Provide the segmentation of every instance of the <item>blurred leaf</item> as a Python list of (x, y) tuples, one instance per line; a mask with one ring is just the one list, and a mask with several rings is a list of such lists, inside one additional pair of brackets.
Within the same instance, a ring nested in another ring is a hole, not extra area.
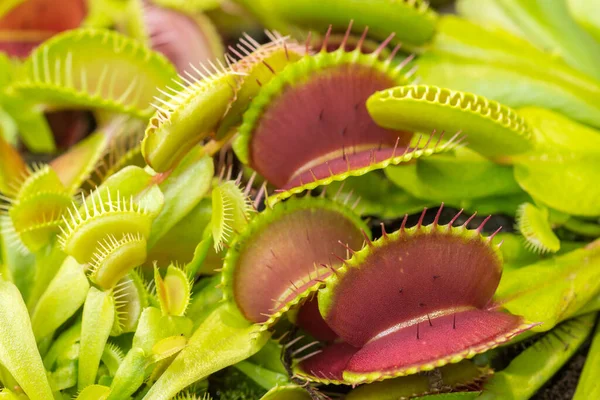
[(168, 400), (190, 384), (199, 380), (214, 372), (243, 360), (255, 353), (265, 344), (270, 335), (267, 331), (259, 332), (256, 327), (241, 316), (233, 304), (225, 303), (214, 311), (196, 331), (190, 339), (186, 348), (180, 352), (156, 383), (149, 390), (144, 399), (149, 400)]
[(528, 321), (542, 323), (531, 331), (541, 332), (550, 330), (558, 323), (571, 317), (600, 292), (600, 249), (579, 249), (566, 254), (543, 260), (536, 263), (522, 268), (505, 270), (495, 296), (496, 301), (513, 314), (522, 316)]
[(52, 393), (36, 343), (27, 309), (19, 291), (15, 285), (0, 278), (0, 327), (0, 362), (10, 373), (31, 400), (47, 400), (53, 398)]

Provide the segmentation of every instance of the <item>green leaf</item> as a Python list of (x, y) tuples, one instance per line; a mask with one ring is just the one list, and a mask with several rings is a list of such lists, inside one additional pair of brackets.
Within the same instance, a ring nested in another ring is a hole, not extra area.
[[(83, 304), (86, 298), (89, 288), (89, 284), (84, 272), (84, 266), (78, 263), (72, 257), (68, 257), (64, 262), (40, 298), (32, 314), (31, 319), (34, 335), (39, 340), (51, 334), (72, 316)], [(69, 293), (68, 298), (64, 294)]]
[(493, 375), (491, 379), (484, 384), (484, 390), (478, 399), (485, 400), (527, 400), (569, 360), (588, 336), (592, 329), (596, 314), (589, 314), (566, 322), (558, 326), (516, 357), (507, 368)]
[(525, 36), (539, 48), (560, 56), (571, 66), (597, 79), (600, 79), (600, 74), (597, 67), (600, 62), (600, 45), (580, 26), (572, 18), (565, 0), (550, 2), (546, 0), (530, 0), (526, 1), (516, 0), (497, 0), (498, 4), (503, 8), (508, 16), (518, 25)]
[(385, 173), (390, 180), (410, 194), (415, 197), (436, 202), (445, 202), (449, 204), (455, 204), (467, 200), (489, 197), (506, 196), (521, 193), (522, 191), (514, 179), (512, 167), (499, 165), (490, 161), (471, 150), (464, 148), (460, 148), (451, 153), (439, 154), (434, 157), (420, 159), (415, 163), (409, 165), (386, 168)]
[(257, 328), (242, 317), (232, 303), (225, 303), (214, 311), (200, 326), (189, 340), (188, 344), (177, 356), (163, 374), (150, 389), (144, 398), (146, 400), (168, 400), (189, 385), (227, 366), (240, 362), (258, 351), (266, 342), (270, 335), (267, 331), (258, 332)]
[(117, 400), (129, 398), (144, 382), (144, 373), (147, 360), (147, 356), (141, 348), (133, 348), (127, 355), (119, 367), (112, 381), (110, 394), (106, 400)]
[(76, 400), (106, 400), (110, 392), (110, 388), (105, 386), (99, 385), (90, 385), (81, 391), (76, 398)]
[(519, 27), (499, 4), (496, 0), (456, 0), (456, 9), (459, 15), (468, 19), (481, 25), (496, 26), (503, 28), (516, 36), (523, 37), (523, 33)]
[(199, 325), (203, 323), (206, 318), (219, 306), (223, 298), (223, 294), (220, 288), (218, 287), (221, 281), (221, 275), (217, 273), (217, 275), (203, 279), (193, 287), (193, 295), (189, 306), (186, 312), (186, 316), (194, 322), (194, 329), (197, 329)]
[[(172, 262), (181, 265), (185, 265), (191, 262), (194, 257), (195, 250), (201, 241), (206, 237), (205, 230), (209, 226), (212, 210), (211, 199), (205, 196), (192, 210), (157, 241), (149, 252), (147, 259), (146, 266), (151, 267), (150, 262), (156, 261), (160, 265), (167, 265)], [(215, 268), (220, 267), (221, 261), (219, 257)], [(210, 252), (215, 256), (214, 252), (211, 247)], [(205, 253), (209, 252), (208, 248)]]
[(182, 335), (188, 338), (191, 334), (193, 325), (192, 321), (187, 318), (178, 316), (163, 316), (160, 310), (155, 307), (147, 307), (143, 311), (139, 321), (138, 326), (133, 339), (132, 348), (139, 348), (143, 350), (145, 354), (151, 355), (153, 346), (161, 340), (168, 337)]
[(600, 42), (600, 16), (596, 11), (597, 3), (593, 0), (566, 0), (570, 13), (577, 22), (593, 36)]
[(312, 398), (306, 390), (299, 386), (293, 385), (284, 385), (275, 387), (268, 391), (260, 400), (309, 400)]
[(79, 355), (79, 343), (81, 335), (81, 321), (79, 318), (76, 322), (64, 331), (56, 338), (54, 340), (51, 346), (45, 355), (43, 360), (45, 368), (50, 371), (54, 370), (66, 360), (75, 360)]
[(582, 216), (600, 216), (600, 204), (597, 200), (600, 196), (600, 185), (590, 185), (589, 182), (600, 182), (600, 169), (596, 167), (600, 154), (580, 153), (546, 152), (523, 156), (514, 159), (515, 165), (515, 177), (523, 189), (529, 193), (532, 197), (554, 209), (573, 215)]
[(242, 361), (234, 365), (234, 367), (241, 371), (260, 386), (267, 390), (269, 390), (281, 384), (285, 384), (289, 382), (287, 374), (279, 373), (248, 361)]
[(100, 291), (94, 287), (90, 287), (83, 310), (78, 371), (78, 389), (81, 390), (95, 383), (96, 376), (102, 355), (114, 322), (115, 314), (115, 307), (113, 295), (110, 291)]
[(38, 351), (27, 309), (19, 291), (15, 285), (0, 278), (0, 319), (0, 362), (16, 380), (30, 400), (47, 400), (53, 398), (52, 393), (40, 355)]
[(597, 377), (600, 376), (600, 325), (598, 325), (592, 339), (592, 345), (589, 351), (576, 391), (572, 400), (584, 400), (596, 398), (600, 398), (600, 382)]
[[(422, 211), (424, 207), (432, 206), (437, 201), (425, 200), (415, 197), (396, 185), (382, 173), (374, 172), (358, 177), (350, 177), (341, 182), (333, 182), (328, 188), (326, 195), (331, 198), (351, 204), (357, 201), (356, 211), (362, 215), (374, 215), (384, 219), (393, 218)], [(385, 171), (395, 167), (388, 167)], [(411, 168), (411, 165), (406, 165), (407, 168)], [(397, 167), (400, 169), (404, 167)]]
[(383, 40), (393, 32), (396, 38), (403, 43), (412, 47), (426, 44), (434, 34), (437, 15), (433, 10), (428, 8), (428, 3), (420, 0), (408, 1), (371, 0), (367, 2), (362, 1), (328, 0), (326, 4), (316, 0), (296, 0), (292, 2), (285, 0), (269, 0), (263, 2), (267, 12), (292, 24), (325, 33), (329, 24), (333, 25), (337, 32), (346, 30), (350, 19), (354, 21), (353, 27), (355, 32), (361, 33), (365, 27), (369, 27), (369, 34), (377, 40)]
[(542, 323), (535, 327), (531, 331), (541, 332), (550, 330), (558, 323), (575, 315), (583, 306), (600, 293), (600, 249), (579, 249), (566, 254), (543, 260), (536, 263), (522, 268), (505, 270), (495, 296), (496, 301), (513, 314), (522, 316), (528, 321)]
[(168, 177), (159, 186), (164, 195), (164, 206), (160, 213), (153, 222), (149, 242), (150, 249), (173, 227), (180, 221), (186, 217), (190, 212), (200, 201), (210, 188), (214, 171), (213, 161), (211, 157), (206, 156), (202, 156), (203, 151), (200, 147), (196, 147), (189, 153)]

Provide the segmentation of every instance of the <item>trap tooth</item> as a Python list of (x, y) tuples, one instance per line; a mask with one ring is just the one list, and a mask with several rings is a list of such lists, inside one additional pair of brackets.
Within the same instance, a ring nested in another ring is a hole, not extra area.
[(458, 227), (452, 226), (458, 215), (447, 225), (438, 225), (439, 211), (432, 225), (422, 226), (424, 212), (415, 227), (405, 228), (406, 218), (397, 232), (387, 233), (353, 254), (336, 272), (325, 279), (324, 286), (318, 293), (319, 310), (326, 323), (344, 341), (326, 347), (319, 353), (301, 358), (297, 374), (318, 382), (356, 384), (371, 382), (426, 371), (465, 359), (493, 348), (534, 326), (518, 316), (498, 311), (492, 300), (501, 276), (502, 264), (500, 251), (490, 242), (494, 235), (487, 237), (480, 236), (488, 217), (474, 230), (465, 228), (474, 216)]
[(153, 105), (156, 111), (149, 121), (141, 147), (142, 153), (147, 163), (157, 172), (164, 172), (173, 168), (185, 155), (192, 147), (208, 137), (214, 131), (236, 97), (239, 86), (238, 74), (225, 67), (220, 62), (218, 66), (210, 63), (210, 67), (190, 65), (192, 72), (187, 71), (171, 84), (174, 88), (163, 84), (164, 90), (159, 90), (164, 98), (156, 97)]
[(413, 1), (399, 0), (381, 0), (361, 1), (329, 0), (325, 3), (318, 0), (299, 0), (291, 2), (284, 0), (267, 0), (269, 12), (294, 25), (309, 29), (324, 30), (331, 24), (336, 32), (343, 32), (350, 21), (354, 21), (354, 32), (360, 34), (365, 27), (369, 27), (369, 36), (377, 40), (384, 40), (390, 33), (394, 33), (398, 41), (410, 46), (418, 46), (427, 43), (434, 35), (438, 15), (428, 7), (428, 2), (420, 0)]
[(372, 95), (367, 102), (367, 110), (376, 123), (385, 128), (423, 132), (428, 132), (433, 130), (460, 131), (468, 137), (468, 146), (485, 156), (497, 156), (523, 153), (533, 148), (534, 142), (532, 132), (523, 117), (514, 110), (499, 103), (471, 93), (424, 85), (408, 85), (381, 91)]
[(244, 232), (233, 241), (225, 259), (223, 277), (224, 293), (226, 298), (233, 299), (245, 317), (251, 321), (271, 325), (287, 310), (299, 303), (317, 288), (323, 278), (340, 266), (338, 258), (345, 257), (347, 250), (337, 242), (340, 241), (358, 249), (364, 240), (361, 229), (367, 229), (363, 222), (350, 210), (341, 205), (325, 199), (310, 198), (292, 200), (277, 205), (274, 209), (258, 214), (250, 223)]
[(34, 50), (23, 66), (23, 74), (11, 84), (11, 89), (34, 104), (41, 106), (50, 106), (55, 109), (76, 108), (101, 109), (123, 113), (147, 119), (152, 113), (151, 103), (154, 96), (160, 95), (155, 88), (167, 85), (176, 74), (175, 69), (163, 56), (150, 50), (139, 41), (109, 30), (99, 30), (88, 28), (72, 29), (55, 36)]

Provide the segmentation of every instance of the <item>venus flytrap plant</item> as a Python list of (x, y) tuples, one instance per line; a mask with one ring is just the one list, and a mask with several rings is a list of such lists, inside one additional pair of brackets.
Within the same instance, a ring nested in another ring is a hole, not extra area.
[[(249, 4), (267, 25), (301, 37), (307, 28), (330, 29), (299, 44), (277, 32), (267, 31), (265, 45), (245, 34), (225, 58), (227, 65), (195, 59), (210, 37), (191, 42), (166, 40), (166, 32), (186, 35), (200, 3), (130, 1), (122, 5), (106, 0), (90, 3), (88, 24), (110, 26), (135, 38), (104, 29), (74, 29), (42, 43), (21, 66), (0, 62), (0, 104), (7, 116), (0, 124), (8, 132), (0, 142), (0, 201), (6, 210), (0, 240), (0, 267), (20, 314), (0, 331), (19, 330), (19, 340), (4, 339), (11, 351), (0, 354), (0, 380), (6, 388), (1, 396), (52, 398), (109, 399), (193, 399), (210, 393), (225, 400), (232, 396), (272, 399), (324, 398), (315, 386), (334, 382), (326, 390), (341, 398), (403, 398), (447, 391), (476, 390), (438, 395), (434, 399), (492, 396), (504, 387), (517, 398), (527, 398), (573, 352), (552, 353), (544, 365), (524, 368), (518, 358), (487, 385), (494, 348), (545, 331), (549, 338), (575, 332), (574, 345), (585, 337), (570, 326), (598, 309), (597, 245), (585, 243), (599, 235), (594, 188), (598, 132), (544, 110), (505, 106), (542, 105), (594, 125), (598, 81), (577, 71), (582, 47), (564, 52), (564, 59), (543, 53), (523, 40), (481, 28), (454, 17), (439, 17), (421, 1), (339, 3), (335, 0), (316, 8), (311, 0), (290, 3), (262, 0)], [(16, 129), (28, 145), (39, 136), (41, 149), (63, 144), (56, 115), (45, 121), (43, 114), (76, 110), (92, 111), (96, 131), (45, 166), (28, 167), (14, 147)], [(508, 226), (516, 213), (521, 236), (484, 228), (488, 220), (442, 210), (398, 219), (398, 215), (443, 202), (455, 207), (506, 214)], [(541, 15), (537, 5), (516, 16), (534, 24), (516, 32), (562, 47), (572, 39), (555, 37), (556, 14)], [(425, 82), (441, 78), (441, 87), (416, 84), (414, 63), (424, 69)], [(512, 376), (539, 380), (527, 390), (514, 390)], [(400, 40), (425, 55), (399, 56)], [(541, 21), (548, 22), (541, 37), (530, 28)], [(528, 242), (556, 255), (528, 252)], [(18, 361), (23, 354), (33, 360), (31, 372)], [(182, 75), (163, 57), (149, 49), (148, 45), (168, 55)], [(379, 218), (398, 231), (389, 234)], [(454, 74), (452, 68), (468, 68), (468, 73)], [(479, 354), (476, 366), (465, 359)], [(569, 25), (567, 35), (580, 35)], [(466, 135), (468, 147), (457, 146)], [(507, 262), (501, 279), (502, 255)], [(166, 19), (182, 21), (167, 27)], [(589, 391), (588, 377), (580, 390)]]
[[(340, 246), (335, 246), (339, 240), (352, 246), (359, 246), (365, 240), (360, 229), (368, 229), (350, 209), (329, 200), (305, 198), (292, 201), (288, 201), (258, 215), (232, 244), (225, 259), (223, 275), (223, 287), (225, 298), (233, 300), (247, 320), (263, 324), (261, 329), (265, 329), (276, 322), (291, 307), (307, 297), (317, 288), (324, 277), (330, 275), (333, 269), (339, 267), (336, 257), (343, 257), (347, 251)], [(258, 291), (247, 284), (247, 280), (252, 280), (259, 276), (264, 280)], [(298, 301), (289, 303), (298, 297)]]

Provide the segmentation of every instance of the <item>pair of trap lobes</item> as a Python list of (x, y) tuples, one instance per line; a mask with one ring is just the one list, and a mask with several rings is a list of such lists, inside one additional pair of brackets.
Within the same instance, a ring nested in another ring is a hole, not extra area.
[(223, 278), (226, 295), (233, 298), (245, 317), (266, 329), (274, 325), (288, 311), (295, 310), (291, 319), (323, 344), (323, 351), (300, 358), (295, 367), (298, 375), (317, 382), (357, 384), (410, 374), (456, 362), (495, 347), (530, 327), (521, 317), (498, 311), (491, 301), (500, 279), (502, 264), (500, 252), (489, 237), (481, 236), (482, 224), (476, 229), (438, 224), (439, 212), (432, 225), (422, 226), (422, 220), (413, 228), (402, 227), (396, 233), (385, 233), (379, 240), (371, 241), (365, 224), (345, 206), (324, 199), (305, 198), (290, 200), (260, 214), (234, 242), (226, 258)]
[[(241, 120), (241, 124), (233, 148), (240, 159), (254, 169), (279, 189), (270, 202), (275, 202), (301, 192), (392, 165), (396, 165), (452, 149), (457, 135), (442, 144), (442, 136), (429, 138), (409, 147), (414, 132), (431, 131), (431, 121), (425, 114), (432, 112), (442, 116), (440, 125), (450, 130), (465, 128), (469, 132), (479, 132), (475, 138), (470, 137), (471, 145), (483, 154), (493, 156), (501, 149), (502, 154), (525, 151), (530, 145), (530, 133), (525, 123), (511, 110), (496, 103), (473, 95), (425, 86), (400, 86), (410, 82), (410, 73), (403, 71), (410, 58), (395, 65), (390, 58), (384, 61), (379, 58), (380, 48), (371, 54), (362, 54), (359, 48), (349, 52), (345, 50), (346, 36), (339, 49), (332, 52), (302, 53), (298, 45), (286, 45), (284, 40), (259, 47), (233, 65), (233, 71), (244, 76), (233, 79), (232, 71), (224, 70), (211, 77), (191, 83), (191, 90), (167, 94), (172, 100), (162, 102), (146, 133), (143, 148), (148, 163), (158, 170), (169, 168), (180, 155), (173, 148), (185, 149), (189, 143), (176, 140), (179, 136), (191, 140), (177, 121), (193, 97), (195, 105), (207, 103), (213, 106), (223, 99), (218, 90), (229, 90), (237, 84), (237, 97), (232, 103), (222, 102), (224, 115), (217, 126), (203, 113), (196, 113), (203, 132), (217, 130), (217, 139)], [(167, 162), (160, 154), (170, 154)]]

